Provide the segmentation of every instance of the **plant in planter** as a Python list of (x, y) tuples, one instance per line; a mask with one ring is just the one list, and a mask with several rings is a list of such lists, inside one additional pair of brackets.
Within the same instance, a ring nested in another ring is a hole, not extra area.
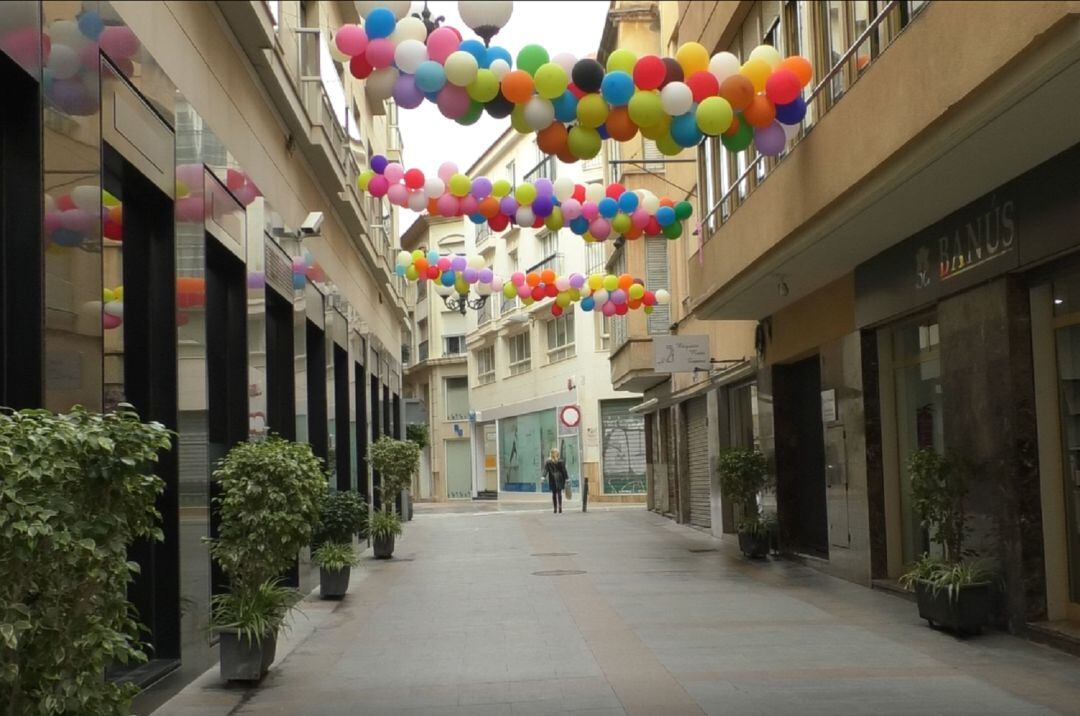
[(364, 536), (367, 530), (368, 506), (360, 494), (352, 490), (330, 492), (326, 494), (321, 504), (320, 518), (315, 531), (312, 544), (316, 548), (324, 543), (350, 543), (354, 536)]
[(162, 540), (156, 501), (165, 483), (151, 472), (160, 452), (170, 448), (171, 433), (159, 423), (142, 423), (130, 405), (121, 405), (115, 413), (100, 415), (78, 407), (65, 416), (34, 410), (0, 414), (0, 560), (0, 710), (5, 714), (127, 714), (137, 687), (103, 679), (107, 667), (147, 661), (139, 636), (140, 625), (125, 592), (138, 567), (128, 562), (128, 547), (136, 540)]
[(395, 544), (395, 537), (401, 534), (402, 530), (400, 518), (393, 512), (384, 507), (373, 514), (369, 522), (368, 530), (373, 543), (373, 551), (376, 559), (388, 559), (392, 557)]
[(397, 497), (410, 488), (413, 476), (418, 472), (420, 457), (420, 448), (416, 443), (409, 441), (400, 441), (384, 435), (369, 447), (369, 457), (373, 470), (380, 472), (382, 483), (380, 489), (380, 494), (384, 504), (393, 506)]
[(924, 554), (900, 580), (901, 585), (915, 590), (920, 616), (932, 626), (942, 625), (960, 633), (978, 633), (989, 621), (993, 588), (996, 580), (995, 572), (986, 561), (965, 561), (972, 555), (962, 546), (968, 529), (964, 504), (967, 488), (965, 471), (952, 460), (929, 449), (922, 449), (911, 454), (907, 466), (912, 488), (912, 505), (930, 535), (931, 541), (941, 547), (942, 557)]
[(422, 450), (429, 445), (429, 429), (427, 424), (421, 423), (414, 423), (406, 426), (406, 439), (414, 443)]
[(227, 680), (260, 680), (273, 661), (277, 634), (300, 594), (279, 584), (277, 579), (293, 561), (299, 549), (310, 543), (328, 481), (321, 461), (312, 454), (311, 447), (272, 436), (264, 441), (238, 444), (223, 458), (213, 476), (221, 491), (213, 500), (221, 518), (217, 539), (208, 540), (212, 557), (217, 560), (229, 581), (229, 592), (214, 599), (211, 626), (221, 634), (221, 675)]
[(718, 471), (722, 493), (742, 510), (742, 518), (737, 526), (740, 548), (745, 556), (756, 558), (767, 557), (776, 525), (775, 518), (763, 517), (758, 504), (758, 496), (768, 485), (768, 469), (766, 457), (756, 448), (735, 447), (724, 451), (718, 458)]
[(357, 565), (358, 561), (351, 542), (345, 543), (325, 542), (315, 550), (312, 556), (313, 560), (320, 568), (320, 596), (325, 599), (340, 598), (346, 594), (351, 573), (351, 568)]

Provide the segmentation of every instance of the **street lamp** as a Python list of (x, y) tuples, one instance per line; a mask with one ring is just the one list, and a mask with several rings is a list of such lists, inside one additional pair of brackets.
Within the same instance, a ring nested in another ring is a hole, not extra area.
[(433, 286), (434, 291), (443, 299), (444, 304), (449, 310), (457, 311), (464, 317), (468, 308), (478, 311), (482, 310), (485, 306), (490, 296), (489, 292), (481, 293), (475, 298), (470, 298), (468, 294), (460, 294), (454, 286), (447, 286), (437, 282)]
[(509, 20), (513, 10), (513, 2), (509, 0), (460, 0), (458, 4), (459, 14), (468, 27), (484, 40), (485, 45), (490, 45), (491, 40), (506, 24)]
[(432, 19), (427, 0), (425, 0), (421, 13), (413, 13), (412, 17), (419, 19), (424, 23), (427, 32), (429, 36), (434, 30), (439, 28), (441, 23), (445, 21), (445, 16), (439, 16)]

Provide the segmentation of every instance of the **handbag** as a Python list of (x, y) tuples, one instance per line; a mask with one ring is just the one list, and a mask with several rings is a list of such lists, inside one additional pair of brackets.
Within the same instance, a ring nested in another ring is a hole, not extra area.
[(565, 492), (565, 499), (572, 499), (572, 492), (571, 485), (569, 480), (566, 481), (564, 490)]

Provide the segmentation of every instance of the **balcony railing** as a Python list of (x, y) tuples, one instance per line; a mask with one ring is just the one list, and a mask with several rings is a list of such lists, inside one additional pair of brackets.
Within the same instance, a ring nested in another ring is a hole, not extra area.
[(506, 298), (504, 296), (501, 303), (500, 315), (506, 315), (519, 307), (520, 303), (519, 299), (517, 297), (511, 298)]
[(422, 362), (427, 360), (429, 356), (429, 343), (426, 339), (418, 344), (418, 361)]
[[(294, 30), (297, 37), (297, 65), (300, 69), (298, 80), (298, 89), (303, 99), (304, 107), (312, 124), (321, 127), (327, 144), (339, 167), (345, 175), (347, 185), (352, 185), (359, 171), (350, 147), (348, 131), (339, 118), (339, 113), (329, 95), (323, 75), (323, 64), (327, 58), (323, 57), (322, 34), (319, 28), (298, 27)], [(348, 107), (343, 103), (340, 114), (348, 120)], [(339, 91), (345, 104), (344, 88), (340, 86)]]
[(554, 156), (549, 156), (542, 160), (525, 174), (524, 179), (525, 182), (531, 182), (541, 178), (546, 178), (553, 181), (556, 177), (556, 165)]
[(544, 259), (536, 264), (526, 269), (525, 273), (539, 272), (547, 269), (551, 269), (558, 275), (562, 273), (563, 257), (562, 253), (555, 253), (548, 256)]
[(483, 326), (493, 320), (494, 316), (494, 302), (491, 297), (485, 303), (478, 313), (478, 325)]

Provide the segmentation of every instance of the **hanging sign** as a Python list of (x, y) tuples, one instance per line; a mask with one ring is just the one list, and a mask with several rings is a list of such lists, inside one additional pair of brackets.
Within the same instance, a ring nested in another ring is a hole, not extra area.
[(580, 410), (577, 406), (564, 406), (560, 411), (559, 415), (561, 423), (565, 426), (571, 428), (577, 427), (579, 425), (581, 416)]

